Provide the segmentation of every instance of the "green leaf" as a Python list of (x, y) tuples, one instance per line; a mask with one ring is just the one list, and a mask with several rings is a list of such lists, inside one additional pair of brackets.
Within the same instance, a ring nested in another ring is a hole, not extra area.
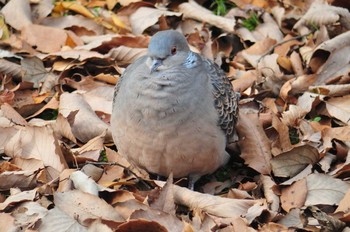
[(107, 157), (105, 149), (104, 151), (103, 149), (100, 153), (99, 162), (108, 162), (108, 158)]
[(319, 116), (317, 116), (310, 121), (319, 122), (320, 122), (322, 118)]
[(214, 14), (221, 16), (226, 14), (228, 11), (229, 10), (237, 6), (233, 3), (229, 1), (223, 0), (214, 0), (212, 4), (210, 6), (211, 9), (213, 9)]
[(252, 31), (260, 24), (257, 14), (253, 13), (249, 18), (243, 20), (242, 25), (250, 31)]

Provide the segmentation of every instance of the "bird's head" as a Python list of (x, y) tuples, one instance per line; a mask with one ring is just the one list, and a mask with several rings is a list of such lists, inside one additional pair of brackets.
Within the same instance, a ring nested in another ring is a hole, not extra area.
[(187, 57), (190, 50), (186, 39), (180, 32), (173, 30), (168, 30), (164, 31), (161, 31), (155, 34), (151, 39), (148, 48), (148, 54), (150, 65), (150, 69), (151, 73), (162, 69), (171, 67), (171, 66), (180, 64), (184, 63), (184, 62)]

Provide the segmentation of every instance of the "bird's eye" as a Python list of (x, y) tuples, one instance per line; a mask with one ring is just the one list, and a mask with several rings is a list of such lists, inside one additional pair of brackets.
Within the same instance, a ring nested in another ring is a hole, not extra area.
[(171, 49), (171, 54), (174, 55), (176, 54), (177, 50), (176, 46), (173, 46)]

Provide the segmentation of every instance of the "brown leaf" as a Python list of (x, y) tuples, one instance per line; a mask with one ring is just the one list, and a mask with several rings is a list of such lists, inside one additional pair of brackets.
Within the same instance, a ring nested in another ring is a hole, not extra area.
[(70, 10), (82, 15), (88, 18), (95, 18), (95, 15), (88, 9), (79, 2), (78, 1), (74, 1), (72, 2), (60, 2), (56, 3), (56, 9), (60, 8), (61, 7), (64, 9)]
[(129, 64), (133, 62), (137, 59), (146, 54), (147, 50), (146, 48), (134, 48), (123, 46), (119, 46), (119, 47), (111, 49), (107, 55), (107, 57), (109, 57), (117, 61), (119, 65), (122, 65)]
[(133, 219), (121, 224), (118, 228), (118, 232), (127, 232), (131, 231), (136, 232), (167, 232), (170, 231), (165, 228), (165, 227), (158, 223), (154, 221), (150, 221), (143, 219)]
[(15, 217), (16, 221), (16, 225), (20, 226), (22, 228), (27, 228), (33, 226), (47, 214), (48, 210), (42, 206), (37, 202), (33, 202), (29, 201), (30, 202), (25, 202), (23, 203), (14, 210), (13, 214)]
[(344, 26), (346, 26), (349, 30), (350, 20), (350, 14), (348, 10), (344, 8), (332, 6), (322, 2), (317, 2), (317, 1), (312, 4), (308, 10), (294, 26), (294, 28), (296, 28), (300, 27), (304, 24), (315, 24), (319, 26), (324, 25), (336, 23), (339, 19), (343, 18), (342, 22), (343, 21), (346, 21)]
[(8, 61), (4, 59), (0, 59), (0, 69), (1, 73), (10, 75), (16, 77), (21, 77), (21, 66), (15, 63)]
[(144, 7), (140, 7), (139, 9), (130, 16), (130, 21), (132, 29), (133, 34), (137, 35), (141, 35), (144, 31), (146, 29), (151, 26), (152, 26), (158, 22), (159, 17), (163, 16), (161, 15), (168, 16), (176, 16), (180, 17), (182, 13), (168, 11), (154, 8)]
[(45, 168), (47, 169), (50, 180), (57, 178), (60, 172), (67, 167), (67, 165), (60, 150), (58, 142), (53, 133), (53, 130), (48, 126), (29, 126), (20, 128), (16, 134), (16, 135), (11, 138), (5, 146), (5, 154), (13, 158), (13, 163), (19, 166), (24, 170), (36, 170), (41, 168)]
[[(197, 192), (192, 191), (186, 188), (174, 185), (174, 197), (176, 203), (188, 206), (190, 208), (194, 208), (200, 209), (212, 215), (219, 217), (240, 217), (241, 215), (245, 215), (253, 209), (249, 208), (256, 206), (255, 212), (262, 210), (267, 209), (267, 205), (265, 205), (264, 200), (254, 200), (236, 199), (232, 199), (215, 196), (208, 194), (204, 194)], [(164, 182), (157, 181), (160, 185), (164, 185)]]
[(347, 96), (332, 98), (326, 101), (326, 107), (329, 114), (334, 117), (340, 120), (344, 123), (348, 125), (350, 125), (350, 95), (345, 95)]
[(330, 40), (326, 41), (318, 46), (312, 55), (309, 65), (318, 75), (315, 85), (328, 84), (338, 80), (340, 76), (341, 77), (348, 74), (350, 67), (350, 59), (348, 55), (350, 51), (350, 31), (339, 35)]
[(230, 18), (230, 19), (219, 16), (214, 15), (213, 13), (192, 0), (189, 0), (189, 2), (186, 2), (179, 5), (179, 11), (184, 14), (184, 18), (189, 18), (197, 20), (201, 22), (205, 22), (220, 28), (228, 32), (232, 32), (234, 31), (235, 23), (236, 23), (234, 18)]
[(243, 92), (249, 88), (254, 84), (257, 79), (257, 73), (254, 71), (250, 70), (250, 71), (245, 72), (237, 79), (231, 82), (235, 91), (242, 92)]
[(246, 49), (242, 51), (242, 54), (241, 54), (246, 61), (254, 67), (256, 68), (258, 66), (258, 62), (261, 57), (268, 51), (269, 47), (273, 46), (276, 42), (277, 41), (270, 38), (266, 38), (266, 39), (260, 41), (255, 43), (255, 44)]
[(259, 120), (257, 112), (251, 111), (248, 109), (241, 109), (239, 113), (238, 125), (237, 126), (237, 131), (241, 139), (240, 143), (241, 151), (241, 156), (249, 166), (256, 170), (262, 174), (269, 174), (271, 171), (270, 161), (271, 159), (271, 143), (266, 135), (262, 126)]
[[(292, 147), (289, 136), (289, 130), (288, 126), (283, 123), (282, 122), (277, 116), (273, 115), (272, 121), (272, 125), (276, 130), (278, 134), (278, 152), (288, 151), (288, 150), (292, 149)], [(272, 152), (275, 156), (278, 155), (275, 151), (277, 149), (273, 149)], [(274, 144), (274, 148), (276, 148), (276, 144)]]
[(3, 103), (5, 104), (1, 105), (1, 111), (4, 117), (5, 117), (15, 124), (17, 125), (21, 125), (23, 126), (28, 125), (27, 121), (14, 109), (8, 104), (7, 103)]
[(18, 30), (20, 30), (27, 25), (28, 25), (32, 24), (31, 15), (31, 11), (29, 2), (25, 1), (17, 0), (12, 0), (14, 1), (10, 1), (1, 9), (1, 13), (5, 16), (6, 22), (14, 28)]
[(4, 202), (0, 203), (0, 209), (1, 211), (5, 209), (10, 206), (20, 202), (26, 201), (30, 201), (34, 200), (35, 196), (36, 196), (37, 190), (29, 190), (31, 191), (26, 191), (20, 192), (13, 194), (7, 198)]
[(308, 145), (303, 146), (295, 147), (291, 150), (284, 153), (278, 155), (271, 160), (271, 164), (274, 175), (280, 177), (293, 177), (301, 171), (305, 169), (309, 164), (314, 164), (319, 161), (319, 154), (316, 148), (312, 147)]
[(24, 27), (21, 35), (23, 39), (24, 40), (32, 46), (34, 46), (40, 51), (45, 53), (56, 52), (61, 50), (61, 49), (66, 43), (68, 37), (67, 33), (63, 30), (50, 27), (43, 26), (39, 25), (31, 24)]
[(339, 205), (334, 213), (341, 213), (348, 214), (350, 211), (350, 191), (348, 190), (342, 199), (339, 203)]
[[(59, 17), (49, 17), (44, 19), (41, 23), (43, 25), (51, 27), (58, 28), (62, 29), (69, 28), (74, 31), (74, 32), (80, 36), (87, 35), (99, 35), (103, 34), (103, 28), (102, 26), (98, 24), (92, 19), (87, 18), (80, 15), (65, 15), (67, 16)], [(80, 31), (74, 30), (74, 27), (79, 27)], [(86, 30), (85, 31), (81, 32), (82, 28)]]
[(347, 142), (350, 141), (350, 126), (343, 126), (345, 127), (330, 128), (326, 128), (322, 130), (322, 137), (324, 142), (323, 146), (326, 148), (331, 148), (333, 139), (336, 139), (343, 142)]
[(100, 135), (95, 137), (90, 140), (85, 144), (81, 147), (77, 149), (74, 149), (77, 158), (84, 158), (95, 161), (98, 161), (100, 154), (104, 147), (103, 144), (103, 143), (105, 139), (106, 133), (105, 131)]
[(72, 218), (79, 218), (79, 222), (87, 226), (88, 220), (100, 218), (103, 220), (107, 220), (112, 223), (119, 224), (125, 220), (125, 219), (121, 217), (119, 213), (115, 210), (103, 200), (96, 196), (76, 190), (60, 193), (56, 192), (54, 195), (54, 202), (56, 206), (67, 214)]
[(347, 95), (350, 91), (350, 84), (338, 84), (334, 85), (324, 85), (312, 86), (308, 89), (313, 92), (323, 94), (321, 95), (326, 95), (330, 97), (334, 97)]
[(290, 212), (291, 209), (299, 208), (303, 206), (305, 202), (307, 195), (307, 187), (306, 183), (307, 183), (305, 179), (302, 179), (287, 187), (282, 189), (281, 193), (281, 206), (286, 212)]
[(175, 215), (168, 214), (161, 211), (150, 209), (146, 210), (138, 210), (133, 213), (130, 217), (130, 219), (145, 219), (150, 221), (154, 221), (165, 227), (168, 231), (180, 232), (183, 231), (184, 227), (184, 222), (180, 221)]
[(278, 212), (280, 205), (280, 201), (279, 196), (278, 196), (274, 193), (273, 188), (276, 184), (272, 179), (273, 178), (264, 175), (260, 175), (260, 180), (263, 186), (264, 195), (269, 205), (269, 209), (270, 209), (274, 212)]
[(12, 215), (8, 213), (0, 213), (0, 229), (1, 227), (3, 231), (15, 231), (19, 229), (19, 227), (15, 225), (15, 221), (14, 217), (10, 216)]
[(86, 227), (83, 226), (76, 220), (71, 216), (66, 213), (57, 207), (48, 211), (48, 214), (43, 218), (42, 218), (39, 230), (45, 232), (69, 231), (72, 232), (87, 232)]
[(350, 185), (346, 182), (332, 177), (324, 174), (311, 174), (306, 178), (307, 182), (307, 189), (308, 193), (306, 198), (305, 205), (316, 205), (320, 204), (329, 205), (338, 205), (341, 200), (349, 189)]
[(5, 171), (0, 174), (0, 190), (3, 191), (7, 191), (12, 188), (32, 189), (33, 188), (37, 185), (37, 173), (33, 171)]
[[(77, 93), (63, 93), (60, 98), (60, 106), (59, 106), (61, 114), (66, 117), (73, 111), (79, 110), (75, 118), (74, 122), (72, 126), (72, 131), (76, 138), (83, 142), (87, 142), (91, 139), (100, 135), (107, 130), (106, 141), (111, 141), (111, 133), (108, 125), (99, 118), (97, 116), (88, 103), (84, 99), (82, 95)], [(94, 125), (94, 127), (86, 126), (88, 125)]]
[(171, 173), (168, 178), (167, 182), (166, 183), (163, 187), (160, 193), (158, 198), (153, 202), (150, 205), (151, 208), (159, 210), (172, 215), (175, 215), (175, 205), (174, 201), (173, 182), (173, 177), (172, 173)]
[(34, 18), (34, 22), (43, 22), (41, 21), (51, 13), (53, 8), (54, 8), (54, 2), (53, 2), (49, 0), (43, 0), (36, 3), (38, 4), (32, 5), (32, 14)]

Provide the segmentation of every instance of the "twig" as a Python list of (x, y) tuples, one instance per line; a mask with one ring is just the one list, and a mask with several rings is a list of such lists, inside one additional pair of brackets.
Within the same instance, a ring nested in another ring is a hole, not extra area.
[(285, 43), (295, 40), (298, 40), (304, 37), (306, 37), (315, 32), (315, 30), (310, 31), (309, 33), (301, 35), (296, 36), (286, 40), (280, 42), (275, 44), (266, 52), (258, 59), (257, 63), (259, 63), (263, 57), (264, 57), (269, 54), (277, 47), (284, 44)]

